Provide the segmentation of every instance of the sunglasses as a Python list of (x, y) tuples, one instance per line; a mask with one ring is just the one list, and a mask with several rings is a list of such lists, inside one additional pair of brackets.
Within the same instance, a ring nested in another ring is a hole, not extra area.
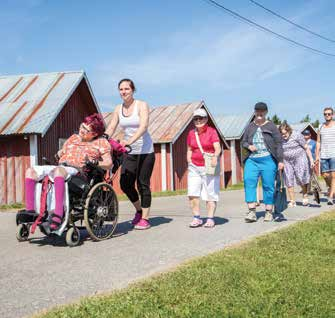
[(334, 114), (332, 113), (324, 113), (324, 116), (332, 116)]
[(196, 121), (204, 119), (206, 117), (194, 117), (193, 120)]
[(80, 127), (81, 130), (82, 128), (85, 132), (86, 133), (94, 133), (92, 131), (87, 128), (84, 124), (81, 124)]

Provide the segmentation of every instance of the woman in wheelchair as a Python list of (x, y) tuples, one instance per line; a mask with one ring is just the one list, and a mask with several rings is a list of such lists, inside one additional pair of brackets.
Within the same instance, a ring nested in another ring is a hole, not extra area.
[(98, 114), (94, 114), (86, 117), (79, 127), (79, 133), (71, 136), (64, 144), (62, 148), (57, 154), (59, 158), (59, 166), (48, 165), (44, 166), (35, 166), (26, 170), (25, 186), (26, 196), (25, 194), (26, 211), (35, 215), (35, 188), (36, 182), (48, 175), (54, 181), (55, 201), (55, 209), (51, 217), (50, 228), (53, 232), (58, 229), (62, 222), (64, 211), (65, 182), (70, 176), (78, 173), (80, 168), (84, 167), (87, 161), (93, 162), (106, 171), (112, 167), (111, 151), (111, 147), (107, 139), (101, 136), (105, 133), (104, 123), (102, 117)]

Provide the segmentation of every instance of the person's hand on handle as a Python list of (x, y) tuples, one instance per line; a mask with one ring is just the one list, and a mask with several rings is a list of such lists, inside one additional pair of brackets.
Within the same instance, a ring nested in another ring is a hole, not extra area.
[(278, 164), (278, 170), (283, 170), (284, 168), (284, 163), (280, 162)]
[(125, 140), (121, 140), (120, 143), (123, 147), (129, 146), (129, 142)]
[(312, 170), (315, 166), (315, 164), (312, 160), (310, 163), (310, 167)]
[(249, 145), (248, 149), (252, 152), (258, 151), (257, 150), (256, 146), (252, 145)]

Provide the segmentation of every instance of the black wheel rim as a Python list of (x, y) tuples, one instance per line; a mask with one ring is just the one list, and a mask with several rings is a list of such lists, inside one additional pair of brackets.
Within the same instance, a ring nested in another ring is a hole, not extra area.
[(113, 232), (115, 228), (117, 223), (118, 209), (118, 205), (115, 193), (111, 187), (105, 184), (104, 184), (97, 187), (91, 195), (88, 206), (88, 216), (89, 226), (94, 236), (98, 239), (104, 239), (110, 237)]

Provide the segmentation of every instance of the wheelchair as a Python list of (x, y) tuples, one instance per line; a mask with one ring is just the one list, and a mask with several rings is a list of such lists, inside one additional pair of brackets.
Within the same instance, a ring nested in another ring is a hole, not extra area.
[[(65, 195), (64, 214), (62, 223), (57, 230), (51, 231), (49, 225), (52, 213), (50, 201), (52, 185), (50, 180), (45, 180), (37, 184), (40, 190), (44, 187), (42, 183), (46, 181), (48, 189), (47, 195), (49, 199), (44, 205), (40, 202), (36, 201), (36, 205), (39, 205), (35, 214), (28, 213), (24, 210), (18, 211), (16, 218), (17, 228), (16, 237), (19, 242), (27, 241), (30, 233), (34, 233), (37, 226), (45, 236), (57, 235), (60, 236), (66, 231), (65, 240), (67, 245), (71, 247), (77, 246), (81, 240), (80, 229), (86, 228), (90, 238), (94, 241), (101, 241), (111, 238), (117, 226), (119, 211), (119, 206), (117, 197), (112, 185), (113, 180), (113, 176), (122, 163), (122, 157), (125, 152), (130, 152), (123, 149), (117, 151), (113, 151), (112, 157), (113, 163), (113, 168), (110, 172), (104, 170), (94, 163), (87, 161), (85, 166), (81, 169), (74, 167), (80, 171), (77, 175), (70, 176), (66, 181), (65, 186)], [(41, 196), (44, 192), (41, 190)]]

